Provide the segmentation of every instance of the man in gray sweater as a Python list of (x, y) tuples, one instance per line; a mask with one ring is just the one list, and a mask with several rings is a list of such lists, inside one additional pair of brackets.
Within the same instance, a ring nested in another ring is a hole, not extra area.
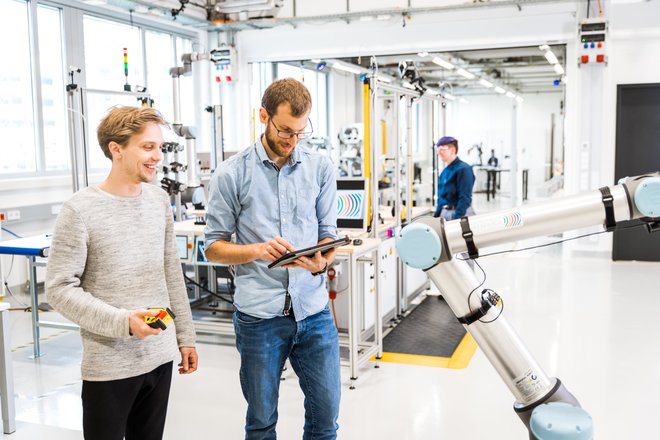
[[(194, 327), (173, 232), (173, 221), (169, 198), (163, 190), (149, 183), (154, 179), (158, 162), (162, 159), (161, 147), (163, 140), (161, 126), (166, 124), (159, 112), (150, 108), (114, 107), (98, 126), (98, 141), (105, 155), (113, 162), (108, 176), (101, 184), (81, 190), (64, 203), (57, 219), (48, 261), (46, 288), (48, 302), (64, 316), (79, 325), (83, 345), (82, 378), (83, 429), (85, 438), (99, 440), (162, 439), (171, 382), (173, 359), (181, 357), (179, 373), (188, 374), (198, 369)], [(151, 307), (169, 307), (175, 316), (174, 323), (164, 330), (152, 328), (145, 323), (145, 316), (157, 316)]]

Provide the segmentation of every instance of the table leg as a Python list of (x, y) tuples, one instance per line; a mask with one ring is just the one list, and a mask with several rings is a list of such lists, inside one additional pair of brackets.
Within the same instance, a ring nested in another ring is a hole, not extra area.
[(32, 331), (33, 329), (33, 348), (34, 358), (41, 357), (43, 354), (40, 349), (40, 331), (39, 327), (38, 304), (37, 275), (36, 257), (30, 255), (29, 260), (29, 280), (31, 303)]
[(356, 293), (356, 287), (358, 282), (357, 277), (357, 262), (354, 254), (350, 254), (348, 269), (348, 276), (350, 283), (348, 287), (349, 305), (349, 321), (348, 325), (349, 341), (349, 357), (350, 379), (351, 380), (350, 389), (355, 389), (354, 382), (357, 378), (358, 354), (359, 333), (358, 308), (358, 301), (359, 297)]
[(9, 310), (2, 310), (0, 313), (0, 367), (2, 370), (0, 373), (0, 393), (3, 427), (4, 434), (10, 434), (16, 431), (15, 422), (14, 387), (13, 380), (13, 368), (11, 351), (9, 323)]
[(375, 343), (377, 347), (376, 362), (375, 368), (379, 368), (378, 360), (382, 359), (383, 349), (383, 330), (379, 288), (380, 282), (380, 245), (374, 252), (375, 256), (374, 261), (374, 275), (375, 312), (374, 331)]

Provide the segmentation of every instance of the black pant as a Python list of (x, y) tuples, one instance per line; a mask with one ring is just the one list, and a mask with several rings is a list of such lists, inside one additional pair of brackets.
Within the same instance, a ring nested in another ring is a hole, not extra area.
[(151, 372), (130, 378), (108, 381), (83, 381), (82, 392), (83, 416), (83, 428), (84, 438), (90, 440), (122, 440), (125, 436), (126, 440), (136, 439), (143, 440), (159, 440), (163, 437), (172, 373), (173, 363), (169, 362), (158, 367)]

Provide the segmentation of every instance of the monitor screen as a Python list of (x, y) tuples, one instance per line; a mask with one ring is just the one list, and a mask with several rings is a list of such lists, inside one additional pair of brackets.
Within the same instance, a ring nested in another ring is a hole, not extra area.
[(337, 179), (337, 192), (338, 210), (337, 225), (338, 229), (350, 229), (365, 230), (367, 225), (366, 216), (367, 218), (367, 202), (366, 179)]
[(204, 239), (200, 237), (197, 237), (196, 250), (196, 263), (199, 265), (208, 265), (208, 262), (205, 255), (205, 246)]
[(183, 260), (187, 260), (188, 258), (188, 236), (184, 235), (176, 235), (176, 243), (179, 257)]

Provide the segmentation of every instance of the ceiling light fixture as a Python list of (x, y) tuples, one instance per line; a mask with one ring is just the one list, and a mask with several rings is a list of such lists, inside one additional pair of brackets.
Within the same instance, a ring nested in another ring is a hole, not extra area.
[(507, 91), (506, 94), (507, 97), (511, 98), (515, 98), (516, 96), (513, 92), (509, 91)]
[(554, 71), (559, 75), (563, 75), (565, 72), (563, 67), (559, 64), (555, 64), (554, 67)]
[(458, 74), (466, 78), (467, 79), (474, 79), (476, 76), (472, 73), (462, 68), (458, 68), (457, 71)]
[(519, 103), (521, 103), (525, 100), (520, 96), (516, 96), (516, 101)]
[(487, 88), (491, 88), (495, 85), (494, 84), (485, 79), (481, 78), (480, 80), (479, 78), (479, 83), (483, 86)]
[(501, 87), (497, 86), (496, 86), (494, 90), (495, 90), (495, 92), (502, 94), (506, 93), (506, 90)]
[(455, 66), (451, 63), (443, 59), (438, 57), (433, 57), (432, 62), (446, 69), (451, 70), (455, 68)]
[(549, 49), (544, 53), (544, 55), (545, 57), (550, 64), (554, 64), (553, 65), (558, 63), (558, 60), (555, 54)]
[(419, 51), (418, 56), (422, 57), (426, 57), (430, 54), (428, 52), (424, 51), (425, 52), (420, 52)]
[(357, 75), (363, 73), (363, 71), (359, 68), (357, 66), (353, 66), (346, 64), (338, 62), (334, 62), (332, 65), (333, 68), (346, 72), (355, 74)]

